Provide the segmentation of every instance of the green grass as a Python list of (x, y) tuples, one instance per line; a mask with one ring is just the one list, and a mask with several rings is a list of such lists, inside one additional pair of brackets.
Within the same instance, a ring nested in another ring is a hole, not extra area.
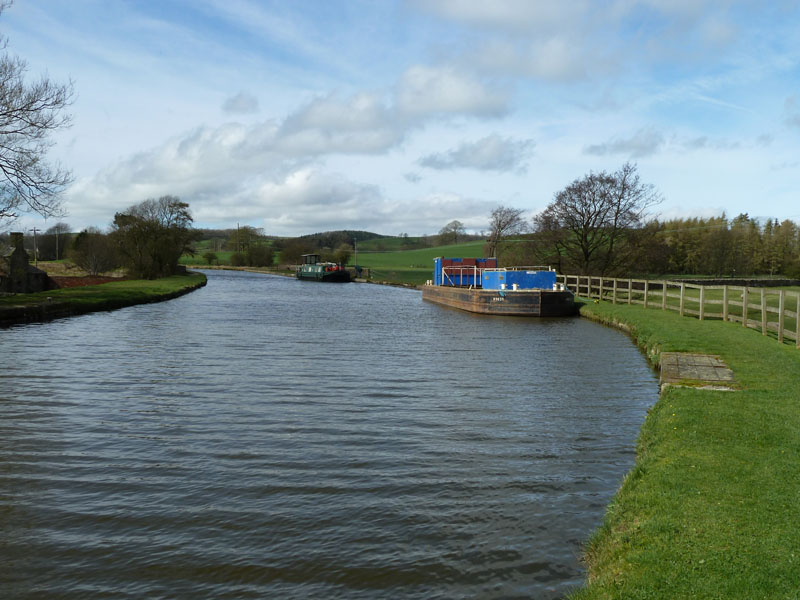
[(206, 276), (198, 273), (186, 274), (154, 280), (129, 280), (90, 286), (67, 288), (31, 294), (22, 294), (0, 297), (0, 323), (16, 323), (118, 308), (168, 299), (180, 295), (205, 284)]
[(800, 401), (798, 397), (800, 351), (737, 325), (720, 321), (701, 321), (670, 312), (589, 300), (581, 309), (582, 314), (606, 322), (626, 323), (638, 344), (655, 362), (662, 351), (699, 352), (720, 355), (733, 371), (741, 390), (729, 392), (669, 387), (648, 413), (637, 444), (637, 461), (608, 510), (605, 521), (588, 545), (589, 584), (571, 597), (577, 600), (608, 598), (800, 598)]
[[(483, 249), (486, 241), (481, 240), (462, 244), (448, 245), (422, 249), (390, 252), (358, 252), (358, 264), (370, 269), (371, 279), (381, 281), (419, 285), (433, 277), (433, 260), (437, 257), (455, 257), (476, 258), (483, 257)], [(356, 257), (351, 257), (352, 264)]]

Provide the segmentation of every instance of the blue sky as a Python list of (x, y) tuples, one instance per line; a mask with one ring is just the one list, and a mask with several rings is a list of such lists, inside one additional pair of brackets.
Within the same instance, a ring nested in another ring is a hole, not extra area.
[[(279, 1), (217, 0), (18, 0), (0, 16), (0, 31), (9, 38), (9, 51), (27, 60), (31, 77), (44, 73), (56, 81), (74, 81), (73, 126), (58, 135), (51, 156), (73, 170), (75, 181), (65, 194), (66, 220), (74, 229), (109, 225), (114, 213), (147, 198), (173, 194), (189, 202), (198, 227), (228, 227), (247, 223), (279, 236), (347, 228), (390, 234), (433, 234), (454, 218), (476, 232), (486, 228), (490, 211), (500, 204), (524, 209), (530, 217), (545, 208), (556, 192), (591, 171), (615, 170), (627, 161), (637, 162), (642, 180), (655, 186), (665, 199), (654, 211), (660, 218), (740, 214), (800, 221), (800, 2), (777, 1), (629, 0), (550, 2), (534, 0)], [(20, 225), (46, 227), (53, 224), (28, 215)]]

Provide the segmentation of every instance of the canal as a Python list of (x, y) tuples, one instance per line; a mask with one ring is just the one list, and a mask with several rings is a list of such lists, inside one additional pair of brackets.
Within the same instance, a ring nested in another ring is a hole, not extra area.
[(4, 598), (435, 598), (559, 598), (582, 583), (580, 552), (634, 460), (634, 443), (648, 408), (658, 399), (657, 378), (632, 342), (621, 333), (579, 318), (548, 320), (477, 316), (422, 302), (419, 291), (374, 285), (309, 283), (269, 275), (213, 271), (205, 288), (168, 302), (0, 330), (0, 595)]

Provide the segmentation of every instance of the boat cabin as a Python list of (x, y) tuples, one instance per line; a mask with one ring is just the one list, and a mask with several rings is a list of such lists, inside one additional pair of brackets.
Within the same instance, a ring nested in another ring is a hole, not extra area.
[(306, 254), (302, 256), (303, 262), (301, 263), (307, 265), (312, 264), (316, 264), (320, 262), (321, 254)]

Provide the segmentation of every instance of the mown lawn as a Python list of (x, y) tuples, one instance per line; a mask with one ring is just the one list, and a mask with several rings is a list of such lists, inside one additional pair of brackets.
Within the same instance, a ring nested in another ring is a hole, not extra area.
[(686, 388), (668, 388), (647, 415), (638, 443), (637, 460), (607, 512), (604, 524), (589, 543), (586, 554), (589, 568), (588, 586), (573, 595), (572, 599), (629, 598), (800, 598), (800, 431), (800, 351), (730, 322), (698, 320), (671, 312), (588, 300), (580, 312), (594, 319), (628, 324), (636, 341), (655, 362), (662, 351), (698, 352), (719, 355), (731, 367), (741, 390), (729, 392)]

